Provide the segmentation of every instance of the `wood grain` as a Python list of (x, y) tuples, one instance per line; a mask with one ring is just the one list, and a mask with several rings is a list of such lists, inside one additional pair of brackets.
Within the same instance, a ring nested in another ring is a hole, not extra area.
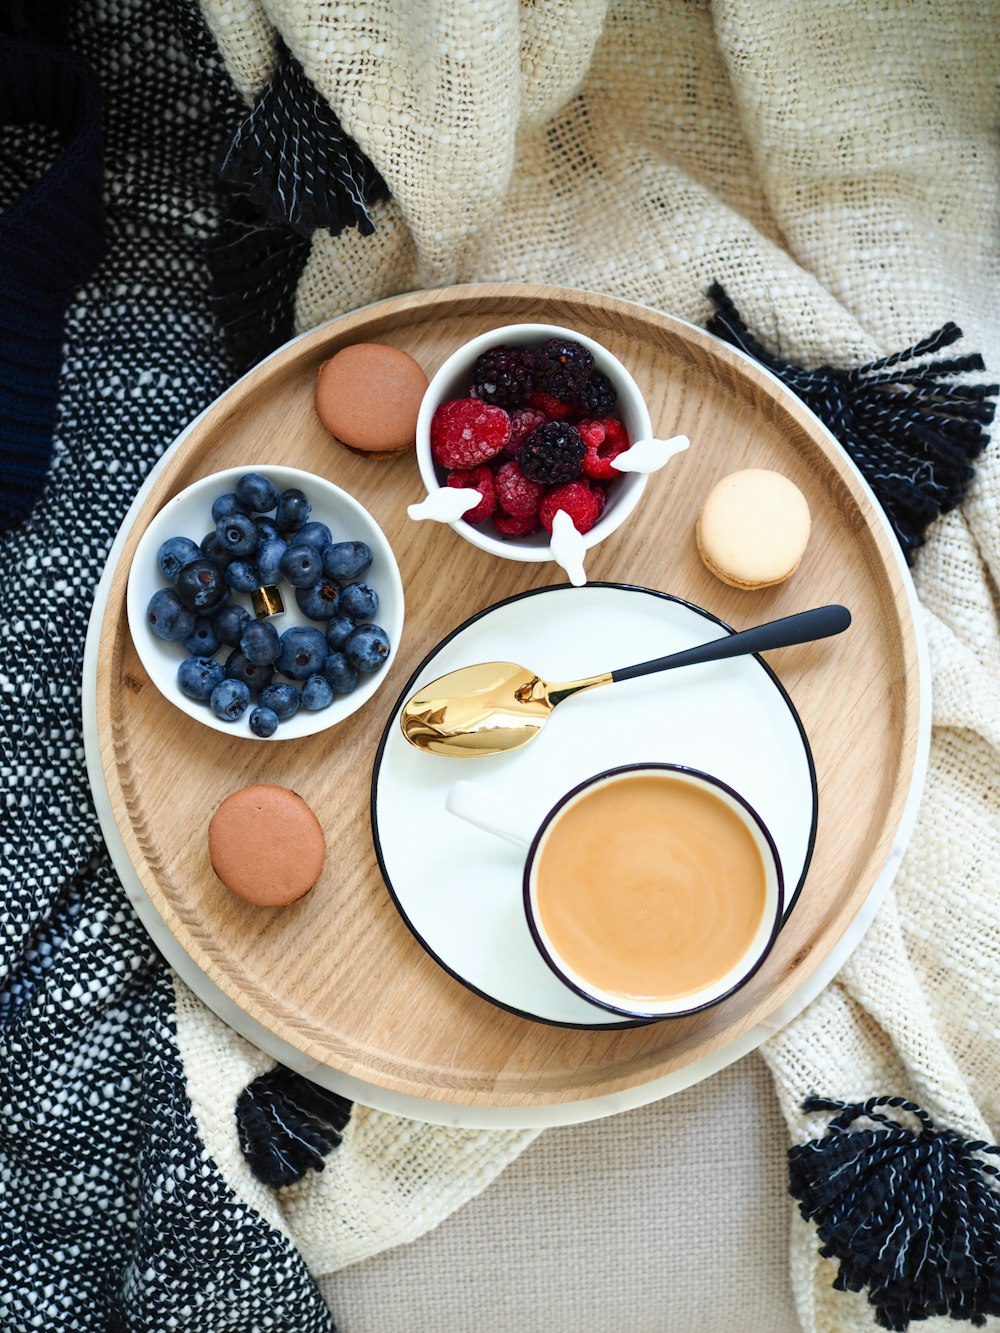
[[(829, 953), (863, 903), (891, 848), (915, 765), (919, 704), (918, 656), (902, 574), (865, 489), (809, 413), (759, 369), (701, 331), (624, 301), (556, 288), (496, 285), (452, 288), (394, 298), (341, 318), (285, 348), (240, 382), (195, 426), (148, 496), (114, 575), (101, 635), (97, 681), (100, 747), (110, 798), (129, 855), (154, 906), (196, 965), (251, 1017), (317, 1062), (388, 1089), (463, 1104), (525, 1107), (594, 1097), (663, 1076), (701, 1058), (767, 1018)], [(854, 629), (838, 639), (769, 655), (808, 731), (819, 777), (819, 826), (814, 859), (799, 902), (762, 971), (732, 999), (697, 1017), (623, 1031), (572, 1031), (523, 1020), (480, 1000), (436, 966), (399, 919), (379, 875), (371, 839), (367, 799), (374, 751), (398, 692), (415, 666), (443, 635), (476, 611), (519, 590), (564, 581), (558, 567), (507, 562), (479, 551), (440, 525), (410, 523), (404, 508), (423, 493), (414, 456), (368, 461), (332, 443), (313, 414), (312, 386), (319, 363), (343, 345), (366, 340), (389, 342), (412, 353), (430, 374), (460, 343), (494, 326), (525, 320), (566, 324), (601, 341), (629, 367), (646, 398), (657, 434), (688, 433), (692, 448), (651, 481), (635, 514), (587, 559), (590, 578), (639, 584), (677, 594), (741, 627), (829, 601), (843, 601), (855, 615)], [(354, 494), (373, 514), (393, 544), (403, 575), (408, 615), (400, 650), (383, 688), (356, 714), (331, 732), (275, 746), (222, 735), (187, 717), (161, 697), (141, 666), (127, 629), (124, 600), (132, 553), (145, 526), (168, 498), (200, 477), (227, 467), (269, 464), (297, 466), (322, 475)], [(254, 780), (281, 783), (297, 790), (319, 815), (328, 835), (328, 864), (315, 891), (288, 909), (256, 910), (223, 891), (207, 860), (207, 824), (226, 794)], [(695, 554), (694, 523), (705, 494), (722, 475), (750, 465), (779, 469), (806, 493), (814, 517), (811, 542), (797, 575), (778, 588), (752, 593), (729, 588), (709, 575)]]

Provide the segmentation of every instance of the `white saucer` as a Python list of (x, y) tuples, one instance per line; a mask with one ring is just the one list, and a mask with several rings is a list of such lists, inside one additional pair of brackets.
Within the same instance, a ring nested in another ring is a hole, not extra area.
[(488, 660), (518, 661), (550, 681), (577, 679), (671, 653), (732, 631), (707, 612), (663, 593), (611, 583), (540, 588), (502, 602), (467, 621), (438, 645), (409, 679), (386, 726), (375, 762), (372, 786), (372, 829), (382, 875), (399, 912), (419, 942), (451, 975), (485, 999), (529, 1019), (577, 1028), (616, 1028), (634, 1026), (572, 994), (556, 978), (534, 949), (521, 902), (523, 856), (516, 848), (459, 820), (445, 810), (445, 793), (460, 776), (490, 788), (509, 820), (516, 815), (529, 835), (560, 796), (582, 779), (613, 766), (652, 760), (682, 763), (717, 776), (743, 795), (769, 828), (781, 857), (788, 913), (802, 888), (815, 840), (817, 805), (815, 770), (805, 731), (785, 690), (762, 658), (744, 657), (655, 675), (587, 692), (561, 705), (536, 741), (512, 754), (464, 761), (415, 751), (402, 737), (398, 713), (415, 688), (461, 666)]

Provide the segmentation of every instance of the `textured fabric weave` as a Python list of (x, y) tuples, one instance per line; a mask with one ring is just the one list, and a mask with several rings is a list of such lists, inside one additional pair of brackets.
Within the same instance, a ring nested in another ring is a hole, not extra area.
[[(229, 1188), (197, 1133), (178, 1047), (170, 976), (124, 896), (105, 850), (87, 782), (82, 743), (80, 690), (83, 648), (93, 595), (115, 533), (148, 469), (182, 426), (229, 383), (233, 375), (208, 304), (204, 245), (220, 220), (212, 166), (238, 102), (196, 77), (168, 8), (152, 0), (90, 0), (73, 9), (72, 43), (91, 62), (104, 95), (109, 253), (69, 310), (52, 470), (47, 491), (29, 519), (0, 546), (4, 597), (0, 628), (0, 790), (3, 802), (0, 880), (0, 1326), (5, 1332), (212, 1333), (273, 1329), (312, 1333), (333, 1328), (329, 1314), (289, 1240)], [(23, 162), (29, 181), (47, 165), (43, 141), (24, 140), (38, 149)]]
[[(735, 0), (540, 5), (503, 0), (402, 6), (383, 0), (338, 7), (330, 0), (201, 0), (231, 72), (247, 96), (267, 81), (277, 33), (380, 172), (393, 197), (373, 210), (376, 236), (316, 234), (297, 297), (300, 328), (399, 290), (474, 280), (546, 281), (610, 292), (704, 323), (710, 312), (705, 290), (719, 280), (769, 348), (803, 365), (853, 365), (894, 352), (953, 318), (995, 375), (1000, 362), (1000, 213), (996, 73), (1000, 58), (1000, 29), (978, 0), (929, 0), (918, 6)], [(938, 1122), (995, 1142), (1000, 1131), (1000, 1054), (994, 1017), (998, 924), (990, 884), (1000, 860), (996, 787), (1000, 674), (995, 597), (1000, 560), (996, 453), (988, 450), (964, 510), (938, 523), (915, 568), (931, 650), (935, 731), (927, 793), (895, 894), (838, 982), (765, 1050), (793, 1139), (820, 1132), (799, 1108), (810, 1090), (847, 1099), (892, 1092), (925, 1104)], [(835, 1293), (809, 1228), (793, 1218), (792, 1274), (800, 1316), (808, 1331), (870, 1328), (864, 1297)], [(295, 1219), (294, 1234), (308, 1253), (336, 1252), (322, 1208)], [(467, 1167), (469, 1153), (456, 1144), (453, 1167), (434, 1161), (443, 1178)]]

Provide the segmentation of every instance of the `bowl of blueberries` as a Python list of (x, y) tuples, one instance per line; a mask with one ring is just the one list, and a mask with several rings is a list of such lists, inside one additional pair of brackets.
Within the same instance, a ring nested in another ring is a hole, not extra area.
[(129, 574), (126, 602), (130, 632), (142, 664), (159, 691), (187, 715), (219, 731), (261, 740), (302, 738), (334, 726), (358, 710), (378, 689), (395, 655), (403, 625), (404, 601), (399, 568), (387, 539), (369, 512), (346, 491), (314, 474), (282, 466), (262, 465), (255, 468), (234, 468), (204, 477), (170, 499), (152, 520), (138, 543)]

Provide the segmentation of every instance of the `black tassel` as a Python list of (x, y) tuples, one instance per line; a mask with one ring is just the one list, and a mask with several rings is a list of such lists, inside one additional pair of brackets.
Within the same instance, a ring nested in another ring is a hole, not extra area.
[(302, 67), (283, 45), (279, 47), (277, 70), (233, 138), (220, 168), (223, 179), (243, 190), (269, 221), (287, 224), (307, 237), (317, 228), (326, 228), (335, 236), (347, 227), (355, 226), (365, 236), (375, 231), (368, 206), (390, 196), (384, 179), (354, 141), (347, 136), (333, 110), (308, 79)]
[(226, 217), (207, 248), (213, 306), (227, 345), (239, 369), (246, 370), (294, 335), (295, 293), (310, 251), (310, 241), (285, 225), (263, 225), (246, 200), (234, 195), (228, 202)]
[(951, 322), (906, 350), (858, 367), (843, 369), (827, 366), (806, 370), (771, 353), (751, 334), (722, 286), (715, 282), (706, 293), (717, 307), (707, 326), (711, 332), (755, 358), (798, 395), (827, 426), (859, 467), (886, 513), (908, 560), (923, 542), (925, 529), (941, 514), (951, 511), (962, 501), (974, 473), (971, 461), (987, 446), (999, 385), (952, 383), (950, 378), (986, 369), (979, 353), (898, 368), (939, 351), (962, 337), (961, 329)]
[[(986, 1158), (1000, 1156), (1000, 1147), (966, 1139), (949, 1130), (937, 1130), (928, 1112), (901, 1097), (883, 1097), (856, 1104), (812, 1096), (804, 1102), (804, 1111), (839, 1110), (824, 1137), (792, 1148), (789, 1153), (790, 1189), (805, 1219), (817, 1221), (822, 1256), (840, 1261), (835, 1289), (859, 1291), (866, 1288), (880, 1328), (902, 1331), (913, 1321), (941, 1315), (983, 1326), (987, 1316), (1000, 1314), (1000, 1169)], [(877, 1108), (888, 1108), (915, 1118), (912, 1129)]]
[(236, 1116), (240, 1146), (255, 1176), (269, 1186), (284, 1186), (296, 1183), (309, 1169), (323, 1171), (325, 1155), (339, 1144), (352, 1111), (351, 1102), (314, 1084), (283, 1066), (277, 1067), (255, 1079), (241, 1092), (236, 1104)]

